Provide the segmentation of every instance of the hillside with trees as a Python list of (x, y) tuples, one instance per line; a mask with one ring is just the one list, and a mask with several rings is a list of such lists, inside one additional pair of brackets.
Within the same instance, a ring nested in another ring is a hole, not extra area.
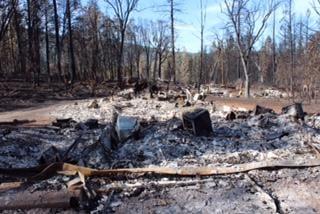
[[(168, 19), (156, 20), (136, 20), (132, 14), (138, 12), (138, 0), (118, 1), (106, 1), (105, 8), (101, 8), (97, 1), (91, 0), (86, 3), (76, 0), (61, 1), (57, 0), (30, 1), (16, 0), (1, 1), (0, 56), (0, 74), (2, 79), (8, 81), (18, 79), (22, 79), (35, 86), (48, 83), (58, 83), (71, 85), (75, 82), (93, 80), (98, 82), (107, 81), (117, 81), (121, 83), (128, 79), (137, 78), (152, 81), (159, 79), (188, 84), (202, 84), (211, 82), (224, 85), (232, 85), (241, 78), (247, 85), (247, 89), (252, 84), (258, 83), (280, 87), (293, 93), (300, 93), (304, 87), (314, 91), (319, 85), (319, 72), (317, 60), (319, 56), (319, 34), (317, 26), (310, 21), (310, 10), (319, 15), (319, 2), (314, 2), (304, 16), (296, 17), (292, 9), (293, 0), (281, 2), (271, 1), (267, 4), (263, 3), (254, 4), (250, 1), (225, 1), (220, 3), (227, 9), (220, 12), (225, 14), (226, 28), (219, 30), (221, 35), (212, 39), (211, 46), (199, 47), (199, 53), (190, 53), (175, 48), (174, 42), (180, 38), (174, 34), (176, 16), (179, 16), (179, 7), (174, 1), (164, 2), (161, 6), (165, 8), (161, 13), (168, 13)], [(202, 24), (201, 31), (210, 29), (209, 20), (205, 20), (206, 9), (204, 4), (201, 9), (202, 13)], [(277, 24), (280, 31), (274, 26), (272, 30), (266, 31), (267, 23), (269, 27)], [(245, 95), (250, 95), (248, 90)]]

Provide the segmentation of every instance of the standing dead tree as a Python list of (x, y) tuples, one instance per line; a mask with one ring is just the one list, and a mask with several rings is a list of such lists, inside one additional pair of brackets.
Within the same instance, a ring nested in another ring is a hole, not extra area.
[(266, 39), (259, 52), (258, 51), (256, 58), (259, 60), (255, 60), (254, 63), (259, 72), (258, 71), (260, 83), (264, 84), (268, 84), (272, 83), (273, 71), (273, 50), (274, 44), (273, 46), (272, 40), (270, 36), (269, 35)]
[[(154, 81), (156, 78), (156, 76), (160, 79), (162, 78), (162, 66), (165, 61), (167, 58), (168, 52), (168, 48), (170, 40), (167, 29), (168, 25), (164, 21), (160, 20), (158, 20), (153, 29), (153, 41), (155, 49), (154, 76), (153, 74)], [(156, 75), (156, 71), (159, 74), (157, 75)]]
[(143, 51), (142, 42), (142, 36), (140, 32), (140, 26), (137, 25), (133, 27), (134, 29), (134, 31), (133, 44), (135, 56), (136, 72), (138, 80), (139, 82), (140, 76), (140, 66), (141, 56)]
[(175, 22), (174, 14), (175, 14), (174, 0), (169, 0), (170, 2), (170, 13), (171, 31), (171, 39), (172, 57), (172, 65), (170, 75), (170, 81), (172, 77), (171, 77), (173, 74), (174, 78), (174, 82), (176, 82), (176, 65), (175, 48), (175, 30), (174, 26)]
[[(276, 8), (273, 12), (273, 18), (272, 35), (272, 83), (276, 82), (275, 81), (275, 77), (277, 68), (276, 61)], [(276, 3), (276, 1), (274, 0), (272, 0), (273, 7)]]
[(226, 7), (226, 14), (230, 22), (231, 27), (235, 34), (237, 47), (240, 55), (241, 63), (243, 68), (245, 79), (245, 96), (250, 98), (250, 77), (249, 64), (254, 46), (259, 39), (263, 33), (267, 24), (268, 19), (271, 15), (274, 9), (278, 5), (267, 5), (267, 9), (264, 9), (264, 5), (261, 4), (261, 2), (255, 2), (251, 0), (223, 0)]
[[(0, 43), (3, 40), (8, 29), (8, 27), (13, 16), (14, 12), (14, 5), (9, 1), (4, 0), (0, 0)], [(0, 60), (0, 71), (2, 74), (3, 67), (2, 60)], [(2, 48), (1, 45), (2, 44), (0, 44), (0, 48)]]
[(200, 68), (199, 73), (198, 86), (198, 90), (200, 93), (200, 89), (203, 78), (204, 58), (204, 31), (205, 27), (206, 13), (205, 7), (207, 7), (203, 4), (203, 0), (200, 0), (200, 11), (201, 15), (200, 32), (200, 39), (201, 43), (200, 52)]
[(60, 80), (61, 78), (62, 80), (62, 75), (61, 58), (61, 49), (60, 44), (59, 27), (59, 17), (58, 13), (57, 4), (56, 0), (53, 0), (54, 13), (54, 17), (55, 35), (55, 44), (56, 48), (57, 62), (57, 66)]
[(289, 41), (290, 57), (290, 91), (294, 99), (294, 84), (295, 80), (294, 75), (294, 49), (293, 26), (293, 21), (292, 4), (292, 0), (288, 0), (288, 12), (287, 10), (288, 16), (288, 22), (287, 24), (289, 37)]
[(319, 47), (320, 39), (320, 33), (318, 33), (311, 37), (309, 44), (308, 42), (307, 51), (307, 53), (306, 53), (308, 60), (306, 65), (306, 69), (304, 73), (304, 82), (303, 86), (304, 98), (307, 98), (310, 104), (312, 99), (314, 99), (316, 103), (317, 101), (317, 92), (319, 87), (320, 75), (319, 71), (320, 71), (319, 59), (320, 53)]
[(70, 0), (67, 0), (66, 3), (66, 14), (68, 22), (69, 44), (69, 54), (71, 70), (71, 74), (70, 83), (73, 84), (76, 78), (76, 71), (75, 58), (74, 49), (73, 36), (72, 19), (71, 3)]
[(142, 36), (142, 43), (143, 49), (145, 53), (145, 71), (147, 80), (150, 80), (151, 62), (152, 45), (151, 30), (150, 31), (151, 27), (150, 26), (152, 23), (148, 26), (148, 23), (145, 23), (145, 25), (140, 27), (140, 32)]
[(5, 0), (0, 0), (0, 41), (2, 40), (8, 28), (10, 22), (13, 16), (15, 7), (16, 7), (17, 0), (9, 0), (11, 1)]
[(27, 77), (26, 68), (26, 53), (24, 44), (23, 39), (24, 35), (23, 18), (23, 12), (21, 11), (19, 1), (17, 0), (17, 2), (16, 6), (14, 10), (13, 20), (13, 24), (15, 29), (15, 33), (17, 38), (17, 45), (18, 53), (17, 51), (18, 56), (17, 57), (19, 66), (18, 66), (21, 73), (25, 75), (25, 77)]
[(130, 15), (136, 8), (139, 1), (140, 0), (105, 0), (107, 3), (112, 9), (117, 19), (119, 26), (120, 40), (120, 44), (118, 56), (118, 63), (117, 72), (118, 84), (122, 86), (122, 81), (123, 77), (122, 72), (123, 65), (124, 51), (124, 45), (127, 27), (129, 21)]
[(46, 55), (46, 65), (47, 73), (48, 83), (51, 83), (51, 79), (50, 64), (50, 49), (49, 32), (49, 19), (50, 5), (48, 0), (45, 0), (44, 14), (45, 16), (45, 31)]
[(170, 58), (167, 62), (169, 66), (169, 74), (168, 89), (169, 87), (170, 81), (172, 81), (172, 78), (175, 84), (177, 79), (176, 76), (177, 69), (176, 60), (176, 43), (175, 45), (176, 37), (175, 27), (176, 21), (176, 13), (179, 12), (180, 12), (179, 5), (180, 5), (177, 0), (167, 0), (167, 4), (161, 5), (160, 4), (160, 8), (164, 8), (166, 9), (161, 9), (161, 12), (163, 12), (169, 15), (170, 25), (170, 31), (171, 35), (170, 42), (171, 53)]
[(41, 6), (41, 2), (37, 1), (33, 1), (27, 0), (27, 9), (28, 19), (27, 23), (28, 27), (28, 40), (29, 61), (29, 74), (33, 74), (33, 83), (38, 86), (39, 86), (40, 82), (41, 64), (40, 66), (41, 59), (40, 54), (40, 35), (41, 31), (40, 27), (41, 23), (40, 12)]

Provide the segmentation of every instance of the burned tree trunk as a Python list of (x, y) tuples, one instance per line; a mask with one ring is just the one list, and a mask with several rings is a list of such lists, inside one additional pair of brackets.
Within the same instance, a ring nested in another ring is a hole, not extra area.
[(17, 37), (18, 58), (20, 73), (23, 73), (25, 76), (27, 82), (26, 64), (26, 58), (24, 49), (23, 44), (22, 36), (23, 36), (21, 23), (22, 21), (22, 15), (18, 10), (18, 6), (16, 6), (14, 10), (14, 22), (15, 30)]
[(76, 79), (76, 72), (75, 57), (74, 52), (73, 37), (72, 20), (71, 9), (70, 0), (67, 0), (66, 3), (66, 9), (68, 22), (69, 40), (69, 57), (70, 61), (71, 73), (70, 83), (73, 84)]
[(52, 82), (51, 81), (50, 64), (50, 55), (49, 38), (48, 19), (48, 1), (47, 4), (45, 8), (45, 33), (46, 49), (46, 63), (48, 79), (48, 83)]
[(59, 78), (62, 78), (61, 58), (60, 40), (59, 31), (59, 18), (57, 9), (57, 5), (56, 0), (53, 0), (54, 13), (55, 31), (56, 49), (57, 61), (57, 65), (59, 76)]
[(39, 86), (40, 82), (40, 74), (41, 70), (40, 63), (40, 23), (41, 21), (39, 16), (40, 6), (39, 2), (38, 1), (34, 1), (30, 2), (30, 0), (27, 0), (28, 25), (28, 31), (29, 53), (29, 74), (33, 74), (33, 83), (38, 86)]

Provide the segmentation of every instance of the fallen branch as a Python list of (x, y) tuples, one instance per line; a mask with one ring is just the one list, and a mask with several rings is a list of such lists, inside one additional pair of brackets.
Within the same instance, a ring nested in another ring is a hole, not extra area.
[(1, 183), (0, 186), (0, 193), (3, 192), (5, 192), (9, 190), (16, 189), (22, 187), (24, 183), (22, 182), (9, 182), (7, 183)]
[(11, 210), (23, 209), (46, 208), (70, 208), (76, 206), (77, 200), (80, 196), (80, 191), (72, 192), (65, 191), (55, 192), (42, 191), (40, 192), (32, 192), (34, 193), (26, 192), (14, 194), (10, 194), (0, 198), (0, 210)]
[(131, 184), (127, 183), (121, 184), (110, 184), (106, 186), (103, 188), (97, 189), (96, 192), (100, 193), (104, 193), (114, 191), (120, 191), (129, 190), (137, 188), (145, 188), (160, 187), (164, 188), (165, 187), (171, 187), (173, 186), (177, 187), (186, 186), (190, 186), (199, 184), (203, 184), (207, 183), (212, 182), (215, 180), (211, 178), (209, 179), (205, 179), (201, 180), (197, 179), (197, 180), (177, 181), (162, 181), (143, 183), (139, 183)]
[[(191, 167), (173, 168), (161, 167), (139, 168), (120, 169), (100, 170), (64, 163), (55, 163), (51, 164), (46, 167), (42, 166), (38, 168), (33, 168), (29, 169), (35, 174), (28, 179), (35, 180), (39, 180), (46, 179), (53, 176), (58, 173), (66, 175), (74, 175), (80, 172), (82, 174), (87, 177), (99, 177), (118, 176), (132, 174), (143, 174), (150, 173), (158, 175), (165, 175), (188, 176), (208, 176), (221, 175), (234, 174), (246, 172), (254, 170), (268, 169), (291, 168), (303, 168), (320, 166), (320, 159), (315, 159), (311, 160), (305, 160), (304, 162), (300, 162), (295, 160), (282, 160), (247, 163), (226, 167)], [(23, 169), (0, 169), (0, 174), (20, 175), (20, 176), (24, 173), (29, 172), (29, 176), (31, 174), (29, 170), (25, 168)]]
[(14, 126), (21, 125), (25, 124), (34, 123), (37, 121), (35, 120), (19, 120), (15, 119), (12, 121), (6, 121), (0, 122), (0, 126)]

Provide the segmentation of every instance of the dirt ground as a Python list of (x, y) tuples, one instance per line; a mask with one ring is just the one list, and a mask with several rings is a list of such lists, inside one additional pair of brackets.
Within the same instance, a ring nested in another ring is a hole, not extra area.
[(27, 120), (31, 122), (24, 125), (29, 126), (42, 126), (51, 124), (56, 118), (50, 115), (50, 111), (51, 113), (55, 108), (74, 102), (72, 101), (57, 101), (55, 102), (50, 102), (43, 104), (34, 104), (33, 103), (34, 107), (24, 108), (19, 108), (15, 110), (9, 111), (0, 112), (0, 123), (3, 122), (7, 122), (15, 120)]
[[(70, 100), (68, 101), (49, 101), (42, 103), (32, 103), (32, 107), (19, 107), (10, 111), (0, 112), (0, 122), (7, 122), (12, 121), (16, 119), (20, 120), (24, 120), (35, 121), (27, 124), (28, 125), (48, 125), (52, 123), (56, 118), (49, 114), (58, 107), (73, 103), (81, 102), (82, 100)], [(291, 101), (285, 100), (268, 99), (260, 98), (253, 99), (237, 98), (223, 98), (211, 96), (208, 96), (206, 100), (210, 102), (211, 101), (213, 102), (217, 109), (228, 109), (244, 111), (249, 110), (253, 110), (257, 104), (258, 105), (273, 109), (275, 112), (280, 113), (282, 108), (292, 103)], [(320, 113), (320, 104), (311, 103), (313, 104), (303, 104), (304, 111), (310, 114)], [(92, 97), (91, 100), (95, 100)]]

